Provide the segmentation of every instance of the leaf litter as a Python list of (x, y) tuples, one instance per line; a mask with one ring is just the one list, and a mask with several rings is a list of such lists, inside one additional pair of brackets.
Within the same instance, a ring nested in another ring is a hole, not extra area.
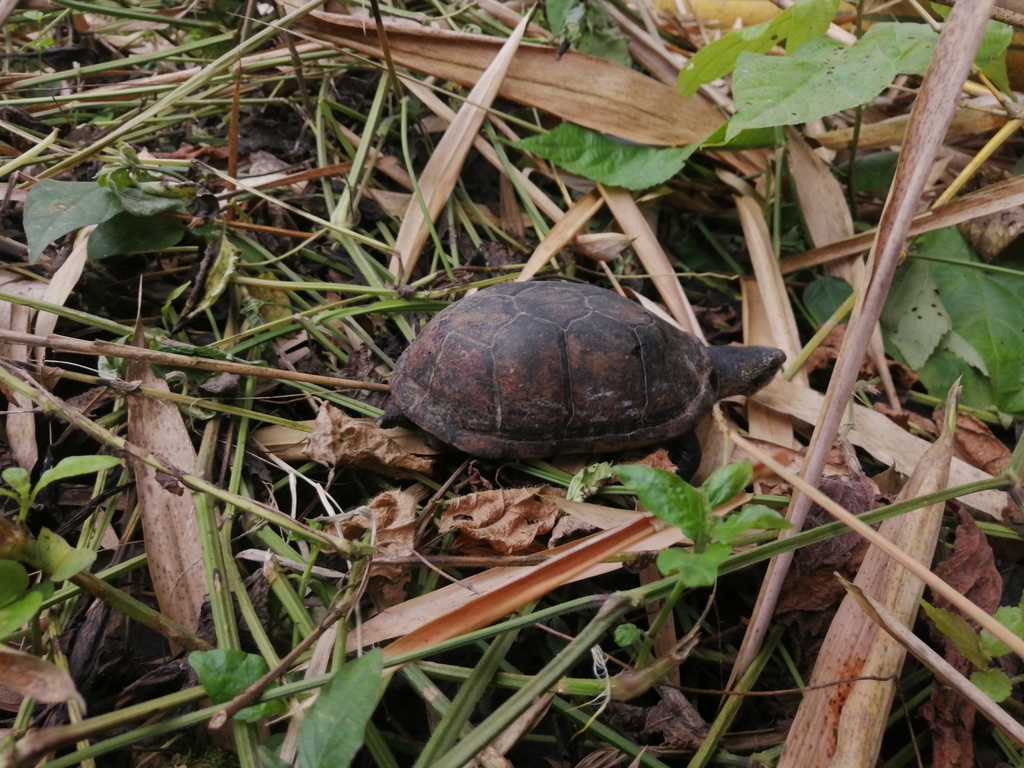
[[(41, 16), (15, 12), (10, 41), (37, 57), (7, 60), (1, 138), (23, 175), (6, 178), (9, 268), (0, 290), (0, 328), (9, 361), (46, 363), (34, 380), (7, 366), (0, 384), (8, 399), (4, 467), (93, 453), (139, 457), (89, 478), (65, 477), (18, 514), (17, 477), (8, 473), (2, 556), (24, 564), (37, 586), (0, 592), (7, 646), (41, 655), (18, 694), (67, 704), (82, 731), (34, 718), (26, 698), (9, 723), (38, 730), (11, 744), (21, 764), (57, 749), (71, 762), (84, 735), (105, 754), (115, 743), (96, 709), (119, 695), (150, 696), (152, 711), (171, 711), (204, 693), (182, 677), (183, 648), (211, 643), (262, 674), (311, 690), (347, 674), (373, 692), (381, 661), (335, 663), (378, 642), (387, 662), (449, 648), (446, 686), (476, 686), (471, 631), (521, 633), (505, 656), (527, 675), (510, 684), (526, 698), (533, 684), (558, 691), (550, 713), (525, 728), (556, 737), (588, 726), (603, 679), (573, 664), (584, 654), (567, 640), (601, 635), (607, 663), (652, 670), (647, 629), (677, 581), (634, 577), (655, 554), (684, 542), (680, 531), (651, 521), (615, 483), (585, 484), (588, 504), (559, 498), (580, 468), (611, 456), (507, 464), (472, 460), (425, 443), (416, 430), (377, 427), (392, 364), (435, 312), (467, 291), (509, 278), (576, 279), (611, 286), (716, 343), (768, 343), (812, 360), (742, 404), (727, 404), (719, 423), (755, 436), (754, 501), (784, 508), (795, 487), (777, 482), (756, 451), (798, 470), (813, 425), (845, 413), (821, 488), (848, 511), (887, 514), (867, 478), (950, 470), (906, 489), (901, 501), (971, 483), (962, 499), (983, 522), (975, 525), (958, 504), (954, 556), (934, 570), (989, 615), (1000, 605), (1002, 579), (986, 539), (1018, 540), (1012, 426), (1021, 416), (1019, 327), (1012, 323), (1024, 283), (1013, 251), (1022, 201), (1009, 144), (985, 154), (985, 185), (914, 219), (912, 244), (862, 356), (855, 402), (822, 401), (828, 375), (865, 336), (858, 313), (818, 345), (807, 342), (850, 291), (868, 291), (878, 275), (860, 261), (877, 227), (892, 175), (858, 183), (876, 149), (900, 148), (909, 108), (939, 35), (911, 18), (871, 25), (854, 45), (830, 2), (804, 1), (757, 30), (720, 36), (700, 17), (680, 17), (675, 9), (560, 3), (533, 17), (493, 0), (436, 17), (420, 7), (391, 8), (381, 26), (356, 6), (346, 14), (286, 6), (280, 20), (248, 19), (242, 44), (222, 33), (239, 25), (213, 8), (150, 18), (124, 36), (131, 13), (75, 14), (75, 32), (56, 21), (57, 42), (34, 38)], [(869, 593), (911, 625), (914, 578), (822, 513), (803, 535), (752, 530), (713, 554), (719, 575), (714, 617), (701, 634), (725, 661), (689, 656), (678, 671), (682, 689), (724, 685), (734, 659), (755, 647), (739, 635), (774, 612), (755, 599), (768, 557), (799, 549), (780, 609), (799, 608), (806, 619), (791, 624), (801, 677), (828, 660), (787, 734), (780, 764), (822, 765), (836, 756), (868, 764), (891, 748), (881, 740), (892, 683), (849, 679), (859, 673), (926, 681), (852, 604), (834, 621), (826, 597), (842, 595), (831, 570), (881, 587)], [(743, 751), (731, 728), (763, 728), (795, 713), (787, 693), (718, 711), (718, 697), (647, 685), (635, 705), (644, 729), (598, 715), (582, 740), (558, 742), (563, 765), (610, 746), (648, 765), (676, 764), (667, 750), (696, 751), (695, 766), (721, 745)], [(445, 712), (425, 678), (411, 688), (434, 712), (414, 723), (407, 689), (338, 703), (291, 727), (281, 758), (353, 760), (397, 765), (393, 732), (421, 747)], [(953, 184), (987, 135), (1016, 116), (1001, 90), (1020, 86), (1003, 63), (1010, 30), (981, 21), (979, 66), (995, 87), (969, 82), (948, 134), (941, 119), (908, 142), (945, 140), (944, 159), (920, 156), (929, 186), (903, 204), (916, 208)], [(904, 715), (910, 728), (931, 727), (935, 753), (952, 765), (974, 753), (1010, 760), (1011, 743), (970, 726), (961, 695), (940, 688), (931, 702)], [(494, 736), (527, 710), (514, 695), (439, 759), (445, 766), (500, 743), (514, 763), (531, 759)], [(138, 359), (124, 370), (111, 343), (124, 344), (139, 317), (138, 345), (188, 345), (158, 369)], [(238, 761), (254, 765), (276, 705), (234, 722)], [(729, 435), (705, 423), (699, 481), (743, 454)], [(925, 569), (947, 536), (939, 499), (927, 507), (928, 534), (900, 534)], [(926, 452), (947, 419), (937, 407), (959, 376), (966, 404), (942, 458)], [(97, 675), (101, 662), (125, 657), (180, 687), (179, 698), (154, 692), (132, 671)], [(74, 688), (57, 673), (62, 632), (99, 657), (73, 666)], [(69, 402), (104, 387), (68, 429), (55, 417), (50, 393)], [(74, 623), (89, 604), (61, 587), (66, 578), (108, 607), (87, 626)], [(781, 665), (757, 669), (764, 692), (801, 686)], [(63, 41), (88, 51), (73, 70), (46, 70)], [(880, 649), (834, 639), (846, 623), (880, 638)], [(332, 758), (327, 745), (338, 718), (358, 724)], [(995, 662), (972, 677), (990, 693), (1002, 684)], [(219, 676), (232, 666), (213, 654), (192, 665)], [(691, 589), (682, 606), (699, 617), (707, 593)], [(303, 636), (313, 645), (304, 683), (297, 666)], [(217, 686), (219, 702), (241, 694), (242, 680)], [(925, 513), (906, 513), (881, 525), (894, 532)], [(138, 627), (146, 642), (127, 643), (117, 627)], [(159, 717), (150, 740), (182, 727)], [(95, 347), (59, 347), (53, 332)], [(46, 530), (67, 519), (66, 544)], [(683, 68), (688, 96), (671, 88)], [(282, 702), (270, 677), (258, 685)], [(518, 625), (488, 630), (511, 613)], [(1002, 617), (1021, 597), (1008, 594)]]

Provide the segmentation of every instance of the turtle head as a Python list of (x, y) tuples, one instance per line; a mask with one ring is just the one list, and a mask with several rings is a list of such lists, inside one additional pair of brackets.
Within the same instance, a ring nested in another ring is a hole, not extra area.
[(786, 358), (785, 353), (778, 349), (764, 346), (712, 346), (708, 348), (712, 364), (718, 375), (718, 399), (738, 395), (751, 395), (766, 385), (781, 368)]

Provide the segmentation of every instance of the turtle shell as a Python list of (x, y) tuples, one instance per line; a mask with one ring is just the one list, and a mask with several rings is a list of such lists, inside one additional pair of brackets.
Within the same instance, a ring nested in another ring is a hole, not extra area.
[(454, 303), (435, 317), (400, 358), (391, 379), (392, 401), (416, 425), (464, 452), (486, 458), (522, 459), (570, 453), (627, 449), (665, 440), (690, 431), (717, 399), (718, 378), (707, 349), (696, 337), (680, 330), (619, 295), (597, 287), (570, 283), (541, 282), (505, 284), (487, 288)]

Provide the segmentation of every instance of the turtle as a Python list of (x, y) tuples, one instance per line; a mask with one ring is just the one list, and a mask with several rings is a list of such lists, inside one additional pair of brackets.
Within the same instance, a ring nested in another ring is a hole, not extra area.
[(487, 459), (531, 459), (561, 454), (621, 451), (667, 441), (690, 432), (718, 399), (751, 394), (770, 382), (785, 360), (784, 352), (771, 347), (707, 346), (695, 336), (681, 330), (619, 294), (588, 284), (546, 281), (509, 283), (488, 287), (453, 303), (434, 317), (397, 361), (390, 382), (391, 401), (381, 423), (394, 424), (402, 415), (429, 434), (465, 453)]

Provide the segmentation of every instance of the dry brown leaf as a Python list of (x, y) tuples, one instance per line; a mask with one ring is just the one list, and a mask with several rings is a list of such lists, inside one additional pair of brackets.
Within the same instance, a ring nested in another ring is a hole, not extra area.
[(54, 664), (5, 645), (0, 645), (0, 677), (5, 688), (18, 694), (23, 697), (29, 697), (41, 703), (56, 704), (68, 701), (76, 701), (83, 711), (87, 708), (85, 701), (78, 691), (70, 675)]
[[(513, 172), (522, 188), (541, 211), (553, 221), (558, 222), (564, 214), (560, 208), (520, 169), (513, 167)], [(436, 115), (450, 124), (456, 113), (429, 88), (419, 81), (409, 78), (402, 78), (403, 85), (413, 93)], [(498, 170), (502, 174), (502, 178), (506, 178), (507, 167), (501, 160), (493, 146), (478, 134), (474, 139), (473, 145), (485, 160)], [(492, 116), (491, 121), (500, 127), (501, 123)]]
[[(1018, 176), (1005, 181), (987, 186), (976, 192), (966, 195), (951, 202), (914, 217), (907, 232), (908, 238), (1019, 206), (1024, 205), (1024, 176)], [(830, 245), (816, 248), (799, 255), (784, 258), (779, 262), (782, 273), (786, 274), (863, 252), (869, 249), (877, 236), (877, 230), (870, 230)]]
[[(15, 459), (20, 467), (30, 472), (38, 461), (38, 446), (36, 441), (35, 406), (27, 396), (4, 387), (2, 391), (10, 404), (4, 422), (8, 444)], [(0, 301), (0, 328), (24, 333), (28, 333), (35, 311), (23, 305)], [(45, 282), (21, 279), (15, 272), (2, 272), (0, 276), (0, 289), (7, 293), (40, 300), (48, 287)], [(0, 347), (0, 354), (15, 363), (28, 364), (29, 348), (23, 344), (2, 343)]]
[[(994, 613), (999, 604), (1002, 587), (1002, 580), (986, 538), (972, 519), (960, 506), (956, 505), (958, 524), (952, 557), (935, 567), (935, 573), (988, 613)], [(973, 729), (976, 711), (957, 691), (942, 685), (935, 685), (929, 700), (921, 711), (930, 725), (935, 746), (933, 768), (954, 768), (974, 764)], [(965, 676), (974, 670), (973, 665), (961, 654), (952, 640), (936, 629), (929, 620), (932, 639), (943, 647), (944, 659)], [(950, 610), (950, 604), (938, 597), (935, 602), (936, 606)]]
[[(795, 360), (801, 349), (795, 318), (776, 259), (762, 209), (751, 196), (736, 197), (736, 204), (752, 265), (765, 309), (765, 316), (768, 321), (774, 346), (785, 351), (788, 360)], [(806, 375), (795, 383), (806, 384)]]
[[(993, 476), (999, 474), (1007, 465), (1011, 456), (1011, 450), (992, 433), (988, 425), (968, 413), (958, 413), (957, 418), (957, 425), (955, 449), (955, 456)], [(944, 411), (937, 410), (934, 414), (935, 421), (941, 424), (944, 418)]]
[(456, 498), (450, 502), (440, 517), (438, 527), (441, 533), (457, 531), (474, 539), (486, 541), (496, 550), (504, 554), (518, 553), (536, 546), (536, 538), (551, 531), (561, 511), (557, 506), (541, 495), (554, 495), (554, 490), (547, 486), (486, 491)]
[[(858, 404), (852, 407), (854, 418), (853, 428), (847, 435), (850, 442), (863, 449), (882, 462), (893, 465), (904, 474), (909, 474), (930, 444), (898, 427), (883, 415)], [(789, 382), (776, 380), (751, 397), (774, 409), (795, 417), (809, 424), (817, 424), (825, 397), (811, 389), (799, 387)], [(1007, 502), (1007, 494), (1000, 491), (984, 491), (963, 497), (961, 501), (1000, 521)], [(954, 457), (950, 471), (949, 487), (987, 479), (989, 475)]]
[(694, 707), (681, 692), (669, 686), (660, 688), (661, 700), (648, 711), (644, 732), (648, 734), (662, 734), (662, 747), (675, 750), (693, 751), (700, 748), (709, 733), (710, 727)]
[(431, 230), (431, 223), (437, 219), (448, 200), (459, 178), (464, 163), (486, 116), (486, 111), (494, 101), (523, 36), (528, 21), (524, 18), (503, 45), (477, 81), (440, 141), (432, 152), (419, 180), (419, 192), (423, 202), (408, 207), (399, 230), (394, 247), (397, 255), (389, 267), (401, 285), (407, 282)]
[[(743, 324), (743, 340), (746, 345), (775, 346), (775, 340), (773, 330), (758, 282), (748, 278), (743, 278), (740, 283), (742, 299)], [(746, 405), (749, 433), (752, 438), (765, 441), (790, 450), (796, 446), (791, 418), (770, 409), (753, 400), (748, 399)], [(802, 374), (805, 380), (807, 374)]]
[(324, 401), (317, 415), (314, 430), (307, 438), (307, 444), (303, 452), (306, 457), (330, 467), (339, 465), (356, 467), (383, 474), (390, 477), (412, 477), (416, 473), (430, 473), (433, 464), (432, 460), (406, 452), (386, 430), (377, 427), (372, 419), (351, 417)]
[(535, 250), (517, 278), (517, 281), (529, 280), (554, 257), (558, 254), (600, 209), (605, 203), (597, 190), (591, 190), (575, 202), (560, 220), (558, 220)]
[[(570, 50), (558, 60), (555, 46), (521, 45), (499, 92), (502, 97), (537, 108), (596, 131), (643, 144), (659, 146), (679, 146), (705, 139), (725, 121), (721, 114), (701, 99), (683, 97), (670, 87), (629, 68)], [(491, 37), (385, 22), (391, 54), (396, 64), (467, 86), (474, 85), (501, 47), (501, 40)], [(314, 12), (300, 26), (311, 36), (381, 58), (375, 24), (364, 18)]]
[[(373, 529), (373, 542), (379, 556), (383, 558), (407, 558), (414, 550), (416, 526), (416, 499), (407, 493), (400, 491), (389, 491), (379, 494), (366, 503), (372, 514), (372, 519), (364, 515), (354, 515), (339, 524), (332, 524), (332, 528), (339, 529), (338, 534), (350, 540), (359, 540), (367, 530)], [(378, 563), (374, 560), (371, 564), (370, 575), (382, 577), (392, 583), (398, 582), (407, 571), (403, 567)]]
[[(902, 143), (909, 118), (907, 114), (874, 123), (864, 123), (857, 127), (810, 134), (808, 138), (829, 149), (845, 149), (849, 147), (856, 131), (858, 152), (885, 148)], [(971, 136), (997, 130), (1006, 123), (1006, 117), (969, 108), (958, 109), (953, 117), (946, 134), (947, 139), (963, 136)]]
[(487, 625), (527, 604), (564, 584), (620, 568), (622, 563), (603, 562), (610, 555), (638, 551), (659, 551), (679, 541), (679, 528), (666, 528), (650, 516), (644, 516), (622, 526), (590, 536), (559, 548), (545, 564), (529, 568), (505, 567), (491, 569), (397, 606), (365, 623), (361, 632), (350, 634), (350, 649), (401, 635), (401, 639), (385, 649), (385, 656), (390, 657), (442, 641)]
[(1018, 206), (991, 215), (977, 218), (959, 225), (960, 232), (968, 240), (986, 263), (991, 262), (1012, 242), (1024, 231), (1024, 207)]
[(684, 330), (704, 339), (700, 326), (670, 262), (649, 223), (628, 191), (622, 188), (599, 185), (600, 192), (623, 233), (634, 238), (633, 247), (640, 261), (676, 323)]
[[(191, 631), (198, 629), (200, 613), (207, 594), (202, 551), (191, 492), (184, 492), (178, 481), (139, 462), (133, 462), (145, 536), (145, 543), (154, 589), (161, 611)], [(186, 473), (196, 473), (196, 453), (178, 407), (170, 401), (139, 394), (128, 394), (128, 441), (161, 458), (163, 463)], [(154, 374), (147, 363), (130, 359), (127, 366), (127, 378), (139, 381), (143, 387), (167, 392), (166, 382)], [(134, 346), (145, 346), (141, 328), (136, 328)]]
[[(846, 595), (828, 631), (809, 683), (814, 687), (856, 675), (879, 678), (806, 691), (779, 762), (780, 768), (826, 767), (833, 761), (851, 766), (875, 764), (906, 651), (903, 646), (871, 622), (865, 621), (862, 609), (852, 595)], [(919, 578), (873, 545), (865, 556), (854, 583), (864, 593), (876, 599), (905, 626), (912, 626), (925, 585)], [(931, 565), (941, 525), (943, 504), (938, 503), (883, 522), (878, 533), (926, 568)], [(897, 501), (911, 499), (946, 487), (953, 450), (953, 434), (945, 428), (937, 441), (924, 453)], [(955, 403), (955, 395), (951, 392), (950, 401)]]

